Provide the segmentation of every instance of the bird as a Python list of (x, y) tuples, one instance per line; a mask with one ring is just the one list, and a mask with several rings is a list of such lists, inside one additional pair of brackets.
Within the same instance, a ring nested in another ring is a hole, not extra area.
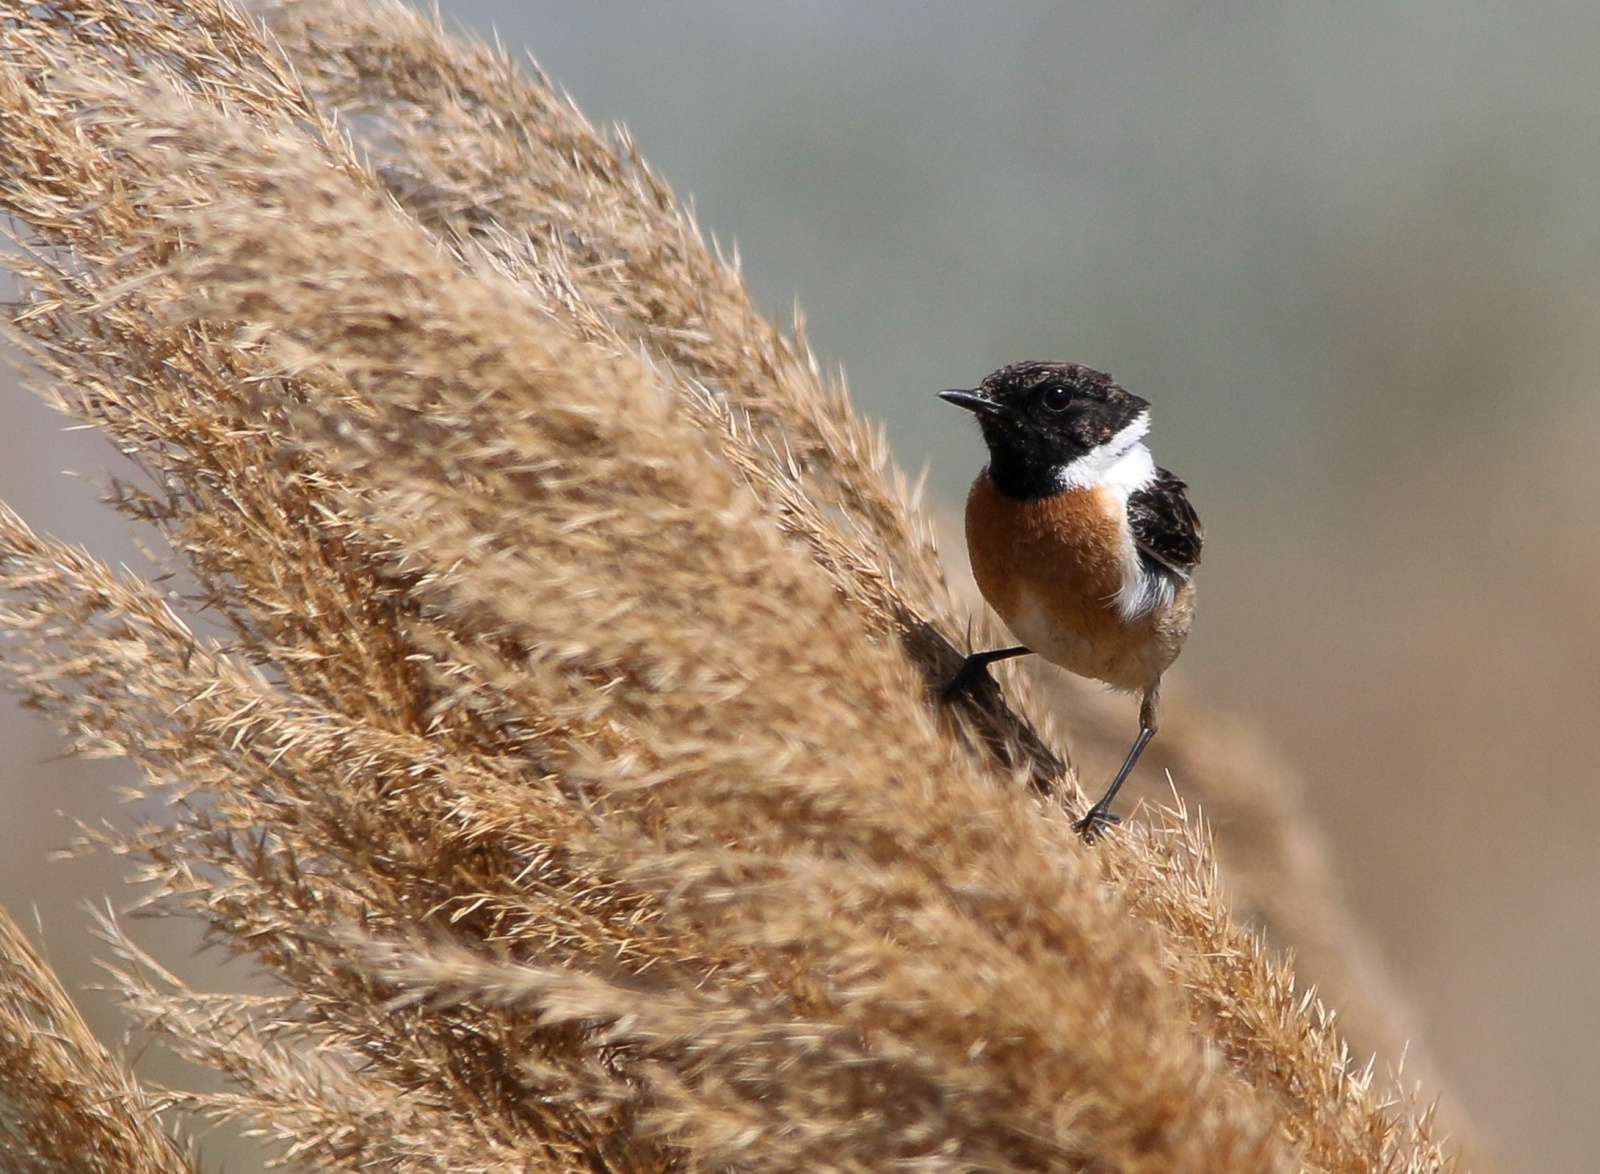
[(1114, 798), (1161, 724), (1160, 681), (1185, 644), (1194, 614), (1193, 572), (1200, 562), (1204, 534), (1183, 480), (1156, 464), (1143, 440), (1150, 428), (1150, 404), (1101, 372), (1076, 363), (1031, 361), (1007, 365), (984, 378), (977, 388), (942, 391), (939, 397), (975, 414), (991, 458), (971, 486), (965, 509), (965, 531), (971, 570), (983, 596), (1021, 645), (971, 654), (943, 691), (947, 699), (969, 690), (996, 661), (1034, 653), (1055, 665), (1141, 697), (1138, 735), (1107, 791), (1073, 826), (1089, 843), (1118, 818), (1109, 811)]

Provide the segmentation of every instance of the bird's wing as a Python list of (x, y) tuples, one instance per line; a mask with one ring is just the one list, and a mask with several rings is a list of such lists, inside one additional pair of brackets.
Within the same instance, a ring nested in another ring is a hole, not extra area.
[(1141, 556), (1184, 579), (1200, 561), (1203, 538), (1203, 532), (1198, 516), (1186, 497), (1186, 483), (1168, 471), (1157, 467), (1155, 479), (1148, 485), (1129, 494), (1127, 506), (1129, 524)]

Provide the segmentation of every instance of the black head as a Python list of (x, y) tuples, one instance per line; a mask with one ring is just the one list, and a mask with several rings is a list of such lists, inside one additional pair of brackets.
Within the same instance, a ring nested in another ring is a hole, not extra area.
[(1052, 495), (1061, 488), (1060, 471), (1116, 438), (1148, 412), (1148, 402), (1118, 386), (1109, 375), (1077, 364), (1031, 361), (1006, 366), (985, 378), (977, 389), (944, 391), (940, 397), (976, 413), (991, 456), (990, 475), (1000, 490), (1013, 498), (1026, 499)]

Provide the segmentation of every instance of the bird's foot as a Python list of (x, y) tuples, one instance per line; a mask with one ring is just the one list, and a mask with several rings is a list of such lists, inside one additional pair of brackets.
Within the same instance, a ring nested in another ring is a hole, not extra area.
[(1122, 823), (1121, 818), (1096, 803), (1082, 818), (1074, 822), (1073, 827), (1083, 838), (1086, 843), (1092, 844), (1101, 832), (1110, 827)]
[(1030, 650), (1022, 645), (970, 654), (965, 660), (955, 676), (940, 691), (940, 700), (947, 703), (961, 696), (969, 696), (980, 684), (993, 688), (998, 688), (988, 671), (988, 666), (999, 661), (1030, 654)]
[(989, 661), (979, 653), (966, 658), (956, 675), (940, 689), (939, 696), (942, 702), (948, 703), (961, 697), (969, 695), (981, 685), (993, 687), (995, 683), (988, 670)]

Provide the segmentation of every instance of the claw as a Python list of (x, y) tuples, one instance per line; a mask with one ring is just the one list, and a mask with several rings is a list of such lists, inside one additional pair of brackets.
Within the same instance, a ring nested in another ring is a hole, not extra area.
[(993, 687), (994, 682), (988, 671), (988, 666), (999, 661), (1031, 653), (1026, 647), (1014, 647), (969, 655), (955, 676), (940, 691), (940, 701), (948, 702), (962, 695), (970, 694), (977, 683), (983, 682)]
[(1074, 822), (1073, 827), (1083, 838), (1086, 843), (1091, 844), (1103, 830), (1122, 822), (1120, 817), (1097, 805), (1089, 809), (1085, 816)]
[(947, 703), (972, 692), (981, 684), (994, 685), (993, 677), (989, 673), (986, 664), (973, 662), (969, 659), (952, 679), (941, 688), (939, 696), (941, 701)]

